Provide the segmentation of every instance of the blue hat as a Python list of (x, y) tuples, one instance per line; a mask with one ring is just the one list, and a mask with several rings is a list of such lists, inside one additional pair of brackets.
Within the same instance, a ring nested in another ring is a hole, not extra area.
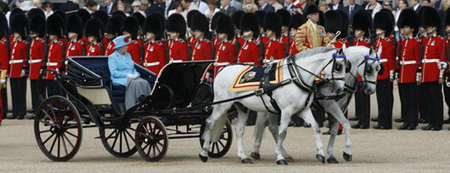
[(114, 39), (113, 41), (115, 45), (114, 49), (118, 49), (119, 48), (127, 45), (131, 43), (128, 36), (123, 35), (121, 36), (120, 36)]

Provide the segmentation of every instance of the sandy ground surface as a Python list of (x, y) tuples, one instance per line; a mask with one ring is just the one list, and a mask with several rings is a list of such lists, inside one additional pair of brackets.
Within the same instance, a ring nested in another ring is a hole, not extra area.
[[(262, 160), (256, 161), (251, 165), (242, 165), (236, 155), (236, 141), (234, 140), (231, 150), (221, 159), (211, 159), (206, 163), (202, 163), (197, 156), (200, 151), (199, 139), (174, 139), (169, 141), (169, 149), (166, 156), (159, 162), (151, 163), (144, 161), (137, 153), (129, 158), (115, 158), (104, 149), (100, 139), (93, 139), (99, 135), (96, 128), (83, 129), (83, 140), (80, 150), (74, 158), (67, 162), (53, 162), (46, 158), (37, 146), (33, 130), (33, 121), (27, 120), (4, 120), (0, 128), (0, 172), (129, 172), (144, 171), (167, 172), (245, 172), (253, 171), (262, 172), (357, 172), (450, 172), (450, 133), (447, 129), (450, 125), (444, 125), (444, 130), (437, 132), (431, 132), (419, 130), (411, 131), (387, 130), (351, 130), (353, 146), (353, 162), (347, 162), (341, 157), (344, 149), (344, 136), (338, 136), (336, 141), (335, 154), (340, 164), (323, 164), (316, 160), (315, 140), (311, 129), (305, 128), (289, 128), (284, 148), (294, 157), (295, 161), (287, 166), (277, 166), (275, 162), (276, 158), (274, 154), (275, 145), (270, 133), (266, 130), (261, 151)], [(244, 138), (246, 154), (251, 155), (253, 141), (253, 127), (247, 127)], [(394, 117), (399, 117), (400, 106), (396, 89), (395, 100)], [(372, 96), (372, 116), (376, 116), (376, 98)], [(329, 136), (321, 136), (326, 147)], [(353, 103), (349, 114), (353, 114)], [(394, 122), (394, 127), (401, 124)], [(328, 130), (322, 127), (322, 131)]]

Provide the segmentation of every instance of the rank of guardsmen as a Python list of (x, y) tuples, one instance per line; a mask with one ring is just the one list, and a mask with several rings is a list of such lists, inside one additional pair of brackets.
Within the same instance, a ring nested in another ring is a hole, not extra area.
[[(309, 5), (300, 13), (296, 10), (279, 9), (275, 11), (258, 11), (251, 13), (239, 10), (231, 13), (227, 11), (205, 15), (201, 12), (193, 10), (186, 14), (175, 13), (168, 15), (153, 13), (146, 16), (138, 12), (128, 15), (120, 11), (109, 13), (98, 11), (91, 13), (84, 8), (69, 14), (57, 9), (49, 17), (40, 9), (35, 8), (25, 11), (15, 7), (7, 16), (0, 11), (0, 87), (2, 119), (16, 119), (33, 118), (32, 114), (26, 117), (27, 112), (32, 112), (39, 106), (39, 98), (37, 82), (43, 69), (51, 69), (61, 73), (65, 70), (68, 56), (107, 56), (114, 52), (113, 39), (121, 35), (127, 35), (131, 40), (128, 50), (134, 62), (157, 74), (167, 63), (190, 61), (215, 60), (214, 66), (207, 73), (207, 80), (212, 82), (220, 69), (228, 65), (239, 63), (251, 65), (262, 65), (272, 62), (276, 62), (290, 55), (321, 46), (340, 48), (352, 46), (364, 46), (377, 50), (382, 49), (382, 53), (379, 57), (383, 72), (377, 78), (376, 101), (378, 110), (375, 117), (370, 118), (370, 97), (361, 88), (355, 92), (355, 114), (348, 119), (359, 121), (351, 127), (362, 129), (370, 128), (370, 120), (377, 122), (373, 129), (392, 129), (394, 80), (398, 85), (401, 106), (401, 116), (394, 121), (404, 123), (396, 129), (403, 130), (415, 130), (419, 123), (427, 123), (420, 129), (438, 131), (450, 120), (444, 121), (443, 111), (444, 97), (448, 106), (450, 99), (449, 45), (450, 15), (442, 16), (435, 8), (427, 7), (402, 9), (400, 15), (395, 17), (390, 10), (383, 9), (373, 14), (373, 10), (354, 10), (354, 6), (340, 10), (330, 10), (323, 14), (315, 5)], [(47, 95), (63, 94), (51, 73), (43, 75), (46, 86)], [(26, 110), (26, 82), (30, 80), (32, 110)], [(10, 87), (12, 114), (6, 117), (8, 110), (6, 86)], [(319, 124), (323, 124), (325, 113), (318, 111), (313, 113)], [(294, 116), (291, 125), (298, 126), (308, 126), (300, 119)], [(394, 27), (398, 32), (400, 37), (394, 36)]]

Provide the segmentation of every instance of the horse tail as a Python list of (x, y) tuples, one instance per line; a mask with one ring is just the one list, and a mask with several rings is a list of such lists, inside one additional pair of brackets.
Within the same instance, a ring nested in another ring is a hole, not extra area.
[(254, 135), (255, 139), (258, 138), (262, 138), (264, 131), (266, 127), (267, 115), (269, 114), (265, 114), (266, 113), (262, 114), (258, 114), (256, 117), (256, 119), (254, 131)]
[(215, 123), (214, 127), (211, 130), (211, 142), (217, 142), (221, 135), (223, 131), (225, 124), (228, 120), (227, 121), (227, 116), (221, 116)]

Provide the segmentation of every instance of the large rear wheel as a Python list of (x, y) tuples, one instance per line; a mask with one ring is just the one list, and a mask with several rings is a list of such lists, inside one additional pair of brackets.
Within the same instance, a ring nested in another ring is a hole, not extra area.
[(144, 118), (139, 124), (136, 131), (136, 143), (137, 149), (141, 157), (147, 161), (152, 162), (156, 162), (160, 160), (164, 157), (167, 152), (168, 148), (168, 135), (165, 127), (163, 123), (159, 119), (155, 117), (150, 116)]

